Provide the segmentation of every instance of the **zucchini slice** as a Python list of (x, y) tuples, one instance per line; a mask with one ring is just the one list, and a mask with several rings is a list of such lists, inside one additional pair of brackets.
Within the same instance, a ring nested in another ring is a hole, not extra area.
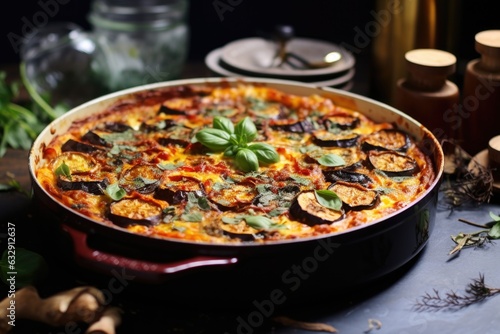
[(313, 141), (316, 145), (326, 147), (339, 147), (344, 148), (356, 146), (358, 144), (359, 134), (349, 131), (341, 131), (337, 133), (332, 132), (325, 130), (318, 130), (313, 132)]
[(405, 152), (411, 144), (410, 137), (404, 132), (399, 130), (393, 129), (385, 129), (373, 133), (365, 137), (362, 141), (362, 149), (366, 151), (373, 150), (392, 150), (401, 152)]
[(377, 169), (385, 173), (388, 177), (401, 176), (411, 176), (418, 172), (419, 168), (417, 162), (412, 158), (401, 153), (393, 151), (370, 151), (368, 154), (368, 159), (373, 168)]
[(379, 195), (376, 191), (368, 189), (357, 183), (351, 183), (342, 181), (338, 181), (329, 186), (328, 189), (334, 192), (339, 196), (347, 210), (360, 210), (371, 209), (378, 205), (379, 201)]
[(138, 198), (132, 198), (128, 199), (124, 199), (110, 204), (108, 217), (116, 225), (124, 227), (131, 225), (139, 225), (152, 226), (160, 223), (162, 218), (162, 209), (158, 204)]
[(345, 214), (343, 209), (338, 211), (327, 208), (321, 205), (317, 200), (313, 190), (307, 190), (309, 191), (304, 191), (298, 194), (293, 201), (289, 209), (290, 215), (296, 220), (310, 226), (321, 224), (331, 224), (344, 218)]

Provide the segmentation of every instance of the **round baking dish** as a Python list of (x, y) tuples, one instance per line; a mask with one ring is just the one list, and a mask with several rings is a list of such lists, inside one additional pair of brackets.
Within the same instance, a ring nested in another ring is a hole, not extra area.
[[(35, 141), (29, 154), (29, 167), (33, 187), (35, 204), (44, 222), (42, 228), (49, 232), (60, 253), (65, 253), (80, 268), (107, 276), (121, 273), (137, 284), (146, 285), (171, 298), (185, 299), (186, 295), (200, 299), (221, 301), (244, 300), (250, 301), (280, 293), (288, 299), (302, 300), (329, 293), (344, 292), (348, 289), (372, 281), (396, 270), (415, 258), (425, 246), (434, 226), (438, 194), (444, 166), (443, 152), (439, 143), (432, 133), (415, 120), (390, 106), (359, 95), (331, 88), (320, 88), (294, 81), (252, 78), (203, 78), (199, 79), (180, 80), (147, 85), (124, 90), (95, 99), (73, 109), (48, 125)], [(391, 122), (414, 137), (420, 144), (422, 150), (431, 157), (435, 170), (436, 178), (428, 189), (411, 204), (379, 220), (338, 233), (305, 239), (281, 241), (263, 244), (219, 245), (151, 237), (135, 234), (117, 226), (109, 226), (88, 218), (62, 205), (45, 190), (36, 179), (35, 172), (43, 160), (42, 151), (52, 138), (65, 131), (73, 121), (97, 113), (118, 100), (146, 90), (185, 85), (230, 85), (243, 81), (279, 89), (291, 94), (302, 95), (320, 94), (332, 99), (334, 103), (359, 111), (377, 122)]]

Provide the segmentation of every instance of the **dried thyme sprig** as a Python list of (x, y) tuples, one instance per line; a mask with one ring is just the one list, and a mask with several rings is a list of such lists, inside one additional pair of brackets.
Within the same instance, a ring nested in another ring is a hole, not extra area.
[(484, 275), (480, 274), (478, 278), (472, 280), (467, 286), (463, 294), (461, 294), (455, 291), (450, 291), (442, 295), (438, 290), (434, 289), (432, 293), (427, 293), (417, 300), (414, 306), (414, 309), (419, 312), (424, 311), (433, 311), (448, 310), (452, 311), (461, 309), (466, 307), (483, 301), (500, 293), (500, 288), (494, 288), (490, 287), (485, 284)]
[(477, 204), (489, 202), (492, 194), (493, 184), (493, 178), (491, 170), (479, 163), (457, 144), (452, 141), (446, 140), (442, 142), (442, 146), (445, 153), (445, 173), (454, 176), (454, 182), (443, 182), (442, 188), (446, 201), (452, 208), (459, 207), (467, 203)]

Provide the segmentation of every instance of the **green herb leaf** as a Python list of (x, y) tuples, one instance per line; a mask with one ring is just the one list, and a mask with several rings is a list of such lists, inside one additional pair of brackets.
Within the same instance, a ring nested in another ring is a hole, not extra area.
[(266, 217), (262, 216), (245, 216), (244, 218), (247, 224), (252, 227), (256, 229), (268, 229), (273, 225), (273, 221), (270, 219)]
[[(16, 288), (19, 288), (27, 285), (31, 285), (40, 280), (46, 278), (48, 271), (48, 267), (43, 257), (39, 254), (21, 247), (17, 247), (13, 253), (7, 249), (3, 252), (0, 262), (0, 278), (5, 284), (10, 285), (10, 281), (6, 281), (11, 277), (8, 272), (16, 272), (15, 281)], [(13, 270), (11, 267), (11, 256), (15, 257)]]
[(224, 154), (225, 156), (229, 156), (229, 157), (233, 156), (238, 152), (239, 148), (237, 145), (232, 145), (225, 149)]
[(196, 133), (196, 138), (200, 143), (214, 151), (222, 151), (231, 145), (230, 138), (230, 134), (224, 131), (219, 129), (209, 128), (205, 128)]
[(72, 179), (71, 172), (69, 166), (63, 162), (62, 164), (55, 169), (55, 175), (59, 177), (62, 176), (63, 176), (67, 178), (71, 181)]
[(326, 154), (322, 156), (317, 160), (320, 164), (324, 166), (331, 167), (341, 166), (346, 164), (344, 159), (340, 156), (335, 154)]
[(226, 224), (233, 225), (240, 223), (242, 221), (243, 217), (242, 217), (236, 216), (238, 217), (223, 217), (221, 218), (222, 222)]
[(117, 201), (121, 199), (126, 195), (126, 191), (124, 189), (120, 188), (118, 184), (116, 183), (112, 184), (111, 184), (106, 187), (105, 192), (110, 198), (116, 201)]
[(254, 152), (257, 157), (259, 161), (269, 164), (279, 162), (280, 158), (279, 154), (276, 152), (275, 148), (270, 145), (266, 143), (256, 143), (249, 145), (247, 148)]
[(493, 239), (500, 239), (500, 221), (497, 221), (491, 228), (488, 233), (488, 236)]
[(315, 190), (315, 196), (318, 202), (323, 206), (327, 208), (329, 208), (333, 210), (338, 211), (340, 210), (342, 206), (342, 202), (341, 200), (335, 192), (328, 190)]
[(244, 119), (237, 123), (236, 128), (235, 126), (234, 132), (237, 138), (240, 145), (245, 145), (255, 139), (257, 135), (257, 130), (255, 125), (249, 117), (245, 117)]
[(489, 212), (490, 217), (496, 222), (500, 222), (500, 216), (493, 214), (495, 213)]
[(235, 156), (235, 163), (240, 170), (244, 172), (246, 172), (257, 171), (259, 167), (259, 162), (257, 156), (254, 152), (249, 149), (245, 148), (243, 148), (238, 151)]
[(181, 220), (188, 222), (201, 222), (203, 218), (203, 214), (199, 212), (192, 212), (190, 213), (186, 213), (181, 215)]
[(229, 119), (225, 117), (218, 116), (213, 119), (213, 128), (217, 129), (222, 130), (229, 134), (233, 134), (234, 132), (234, 126), (230, 119)]

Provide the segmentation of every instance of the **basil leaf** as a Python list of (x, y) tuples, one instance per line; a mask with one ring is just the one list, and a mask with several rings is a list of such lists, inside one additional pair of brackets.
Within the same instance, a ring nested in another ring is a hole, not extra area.
[(55, 169), (55, 172), (56, 176), (63, 176), (67, 178), (71, 181), (72, 180), (71, 173), (69, 166), (63, 162), (62, 164)]
[(259, 164), (258, 159), (255, 153), (249, 149), (245, 148), (243, 148), (238, 151), (235, 156), (235, 163), (240, 170), (244, 172), (257, 171), (259, 167)]
[(181, 215), (181, 220), (185, 221), (186, 222), (201, 222), (203, 219), (203, 214), (199, 212), (193, 212), (189, 213), (185, 213)]
[(315, 190), (315, 196), (320, 205), (333, 210), (338, 211), (340, 210), (342, 206), (342, 202), (341, 200), (335, 192), (328, 190)]
[(221, 219), (223, 223), (232, 225), (240, 223), (242, 219), (242, 217), (233, 217), (235, 218), (229, 217), (222, 217)]
[(259, 161), (270, 164), (270, 163), (274, 163), (279, 161), (280, 160), (280, 156), (279, 155), (276, 151), (271, 145), (264, 143), (255, 143), (248, 146), (248, 149), (252, 150), (256, 155)]
[(489, 231), (488, 234), (488, 236), (494, 239), (500, 239), (500, 221), (497, 221), (497, 223), (495, 223)]
[(196, 139), (202, 144), (210, 149), (214, 151), (222, 151), (231, 145), (230, 142), (230, 134), (224, 131), (219, 129), (209, 128), (205, 128), (201, 130), (196, 134)]
[(112, 184), (111, 184), (106, 187), (105, 192), (110, 198), (116, 201), (117, 201), (121, 199), (126, 195), (126, 191), (124, 189), (120, 188), (118, 184), (116, 183)]
[(256, 229), (269, 229), (273, 224), (272, 220), (266, 217), (262, 216), (245, 216), (244, 218), (247, 224), (248, 225)]
[(8, 272), (16, 271), (16, 277), (15, 284), (17, 289), (27, 285), (31, 285), (47, 276), (48, 272), (48, 266), (43, 257), (37, 253), (31, 251), (20, 247), (15, 248), (15, 267), (11, 268), (11, 263), (9, 263), (9, 251), (5, 250), (0, 261), (0, 278), (5, 284), (9, 285), (11, 282), (6, 280), (11, 277)]
[(492, 219), (496, 222), (500, 222), (500, 216), (496, 215), (491, 212), (489, 214)]
[(235, 133), (234, 132), (234, 126), (230, 119), (229, 119), (225, 117), (218, 116), (213, 119), (213, 128), (222, 130), (229, 134)]
[(231, 145), (225, 149), (224, 154), (226, 156), (233, 156), (238, 152), (239, 148), (237, 145)]
[(335, 154), (326, 154), (322, 156), (317, 160), (320, 164), (324, 166), (331, 167), (341, 166), (346, 164), (344, 159), (340, 156)]
[(237, 138), (240, 145), (244, 145), (252, 141), (256, 138), (257, 134), (257, 130), (255, 125), (249, 117), (245, 117), (244, 119), (239, 122), (238, 123), (235, 128), (234, 133), (235, 133)]

